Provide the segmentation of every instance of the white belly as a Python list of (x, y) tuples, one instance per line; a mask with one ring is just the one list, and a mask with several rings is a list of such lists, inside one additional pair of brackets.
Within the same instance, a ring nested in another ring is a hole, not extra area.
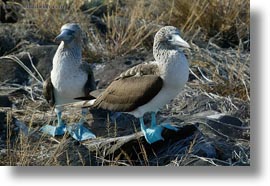
[(162, 88), (158, 95), (154, 97), (151, 101), (144, 105), (139, 107), (130, 113), (131, 114), (138, 118), (143, 116), (146, 112), (156, 112), (166, 104), (170, 102), (174, 97), (176, 97), (181, 90), (172, 90), (168, 91), (166, 88)]
[[(84, 86), (87, 80), (87, 76), (83, 75), (79, 76), (74, 75), (73, 77), (69, 77), (65, 79), (61, 80), (60, 79), (54, 82), (52, 82), (54, 86), (54, 93), (55, 97), (56, 105), (68, 103), (75, 102), (74, 98), (84, 96)], [(61, 86), (60, 84), (61, 82)]]
[(161, 76), (163, 79), (163, 86), (160, 92), (150, 101), (146, 104), (142, 106), (141, 106), (129, 113), (131, 114), (138, 118), (138, 117), (142, 117), (146, 112), (156, 112), (166, 104), (167, 104), (179, 94), (184, 87), (188, 79), (189, 72), (189, 68), (188, 63), (183, 53), (180, 60), (174, 60), (177, 61), (172, 63), (168, 66), (164, 68), (166, 68), (166, 73), (162, 74)]
[(51, 73), (51, 77), (52, 83), (54, 87), (54, 93), (56, 105), (64, 104), (68, 103), (75, 102), (74, 98), (84, 96), (84, 87), (87, 80), (88, 76), (85, 72), (80, 70), (79, 66), (72, 66), (63, 64), (61, 65), (66, 65), (59, 68), (54, 68)]

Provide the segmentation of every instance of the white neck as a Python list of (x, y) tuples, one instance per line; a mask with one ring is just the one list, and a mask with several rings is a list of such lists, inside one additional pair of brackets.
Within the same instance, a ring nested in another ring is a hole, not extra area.
[(81, 47), (75, 43), (71, 43), (67, 45), (61, 42), (53, 59), (53, 68), (51, 72), (51, 77), (52, 83), (54, 87), (54, 93), (55, 97), (56, 105), (65, 103), (74, 102), (74, 98), (77, 97), (84, 96), (83, 88), (86, 82), (88, 77), (87, 73), (81, 70), (81, 58), (82, 56), (81, 51)]
[[(72, 43), (68, 44), (70, 45), (65, 45), (63, 41), (62, 41), (57, 50), (55, 55), (53, 59), (53, 68), (56, 68), (66, 66), (66, 65), (74, 67), (79, 65), (81, 61), (82, 55), (82, 48), (80, 44)], [(65, 65), (64, 65), (60, 63), (69, 63)]]
[(161, 55), (160, 54), (158, 59), (156, 59), (159, 67), (161, 78), (165, 81), (167, 85), (171, 85), (177, 87), (182, 87), (183, 84), (185, 84), (188, 78), (189, 70), (189, 65), (184, 53), (178, 50), (170, 50), (165, 52)]

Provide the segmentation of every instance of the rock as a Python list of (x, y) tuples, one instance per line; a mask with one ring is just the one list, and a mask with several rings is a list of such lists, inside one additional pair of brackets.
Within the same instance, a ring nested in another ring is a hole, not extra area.
[(54, 44), (54, 43), (51, 37), (44, 37), (38, 32), (38, 28), (32, 25), (26, 24), (23, 22), (18, 22), (16, 23), (1, 23), (0, 26), (0, 56), (9, 54), (14, 53), (18, 53), (24, 51), (28, 48), (31, 48), (32, 45), (36, 46), (41, 45), (50, 45)]
[[(89, 152), (89, 151), (84, 145), (80, 144), (76, 141), (71, 140), (67, 140), (67, 142), (63, 145), (63, 149), (61, 151), (60, 155), (55, 158), (50, 158), (54, 161), (56, 161), (55, 163), (56, 165), (67, 166), (97, 166), (97, 158), (94, 154), (90, 153)], [(54, 162), (51, 163), (54, 164)]]
[[(117, 164), (117, 161), (120, 160), (130, 165), (146, 165), (142, 162), (155, 166), (159, 163), (162, 164), (168, 163), (172, 157), (168, 156), (162, 159), (157, 159), (157, 157), (162, 157), (169, 151), (170, 147), (172, 151), (180, 151), (187, 148), (190, 142), (193, 138), (197, 130), (196, 125), (187, 125), (179, 128), (178, 132), (166, 129), (163, 130), (162, 135), (165, 140), (156, 142), (150, 145), (146, 141), (142, 133), (142, 132), (137, 133), (126, 136), (111, 138), (95, 139), (88, 142), (84, 142), (83, 145), (88, 148), (91, 154), (94, 154), (105, 159), (111, 161), (106, 163), (113, 163)], [(99, 163), (102, 160), (98, 160)]]
[[(192, 115), (186, 115), (168, 116), (163, 118), (163, 109), (158, 115), (157, 119), (159, 123), (164, 123), (168, 121), (180, 129), (177, 132), (165, 129), (162, 134), (165, 139), (164, 141), (159, 141), (151, 145), (148, 144), (140, 131), (138, 119), (128, 115), (122, 114), (117, 118), (115, 123), (110, 121), (112, 114), (105, 111), (95, 110), (91, 110), (92, 119), (87, 118), (91, 129), (99, 138), (91, 140), (78, 144), (84, 146), (84, 148), (80, 147), (81, 153), (88, 152), (92, 156), (83, 162), (93, 165), (160, 165), (177, 166), (190, 165), (194, 166), (205, 165), (219, 165), (226, 166), (234, 164), (237, 165), (249, 165), (249, 126), (236, 117), (216, 111), (209, 110), (204, 112), (200, 112)], [(146, 114), (144, 118), (146, 124), (150, 124), (150, 117)], [(73, 154), (69, 147), (66, 152)], [(237, 155), (233, 156), (234, 152)]]
[[(0, 81), (3, 82), (13, 83), (20, 84), (26, 84), (28, 81), (28, 75), (26, 71), (21, 68), (18, 64), (13, 61), (9, 59), (1, 59), (0, 62)], [(30, 65), (28, 61), (24, 61), (24, 64), (28, 67), (30, 67)]]
[(0, 107), (12, 107), (12, 102), (10, 101), (8, 96), (4, 95), (0, 95)]
[[(89, 118), (87, 120), (91, 129), (97, 136), (108, 137), (115, 137), (133, 134), (139, 126), (138, 119), (132, 116), (133, 115), (125, 114), (123, 113), (118, 115), (117, 113), (109, 112), (104, 110), (98, 109), (91, 109), (90, 112)], [(116, 118), (114, 123), (113, 117), (114, 118)]]
[[(31, 65), (30, 60), (26, 52), (29, 52), (32, 59), (33, 63), (44, 78), (48, 76), (51, 70), (52, 66), (52, 60), (55, 52), (57, 48), (57, 46), (53, 45), (49, 45), (47, 46), (32, 46), (31, 48), (24, 50), (26, 51), (15, 55), (17, 57), (22, 61), (24, 65), (28, 67), (32, 72), (35, 72)], [(1, 82), (6, 81), (12, 83), (24, 84), (28, 84), (29, 80), (29, 75), (20, 65), (13, 61), (9, 59), (3, 59), (1, 60), (0, 61), (0, 80)], [(35, 75), (37, 76), (36, 72)]]
[(96, 11), (92, 11), (91, 14), (93, 14), (95, 16), (102, 17), (108, 12), (109, 8), (111, 12), (113, 8), (115, 8), (111, 2), (110, 3), (104, 2), (104, 0), (93, 0), (89, 1), (84, 1), (84, 4), (80, 7), (81, 11), (87, 11), (93, 9)]
[[(17, 57), (29, 68), (33, 71), (28, 57), (25, 52), (29, 52), (32, 58), (34, 64), (43, 76), (46, 77), (49, 73), (51, 69), (52, 63), (52, 59), (56, 50), (57, 46), (52, 45), (40, 46), (37, 44), (43, 44), (47, 42), (39, 39), (36, 31), (34, 29), (36, 28), (26, 28), (26, 25), (20, 23), (10, 24), (5, 24), (0, 24), (0, 56), (7, 55), (12, 53)], [(0, 82), (6, 81), (10, 83), (27, 84), (29, 80), (29, 76), (26, 71), (21, 68), (18, 64), (8, 59), (0, 59)]]
[(28, 50), (25, 51), (28, 52), (29, 52), (32, 57), (32, 59), (37, 69), (44, 78), (47, 78), (49, 75), (52, 69), (52, 64), (53, 58), (58, 47), (57, 45), (43, 45), (45, 46), (41, 46), (33, 47)]
[[(7, 112), (1, 112), (0, 110), (0, 146), (5, 146), (8, 139), (7, 132), (8, 129), (10, 129), (10, 139), (14, 139), (14, 136), (17, 136), (15, 135), (17, 134), (14, 135), (14, 130), (15, 127), (12, 122), (13, 118), (8, 121), (7, 120)], [(8, 126), (7, 124), (8, 122)]]
[(228, 124), (233, 124), (235, 126), (242, 126), (244, 125), (242, 121), (238, 118), (231, 116), (223, 114), (224, 115), (221, 115), (218, 119), (220, 122)]
[(6, 113), (4, 112), (0, 112), (0, 131), (3, 131), (5, 123), (6, 123)]
[(16, 44), (19, 42), (18, 38), (14, 37), (13, 33), (11, 32), (15, 29), (9, 24), (2, 24), (1, 22), (0, 27), (0, 56), (1, 56), (10, 51), (14, 48), (15, 48)]
[(250, 128), (243, 122), (238, 118), (229, 115), (223, 114), (219, 114), (215, 115), (209, 116), (207, 118), (209, 119), (207, 123), (214, 129), (217, 131), (219, 131), (223, 134), (231, 138), (240, 139), (244, 139), (249, 140), (250, 138), (249, 134)]
[[(12, 3), (7, 4), (8, 1), (7, 0), (3, 0), (1, 4), (0, 5), (0, 22), (3, 23), (16, 23), (18, 20), (18, 14), (19, 10), (23, 10), (22, 9), (18, 4), (14, 3), (10, 4)], [(18, 0), (16, 1), (21, 2), (20, 0), (18, 1)]]
[(104, 22), (101, 18), (94, 15), (89, 15), (90, 21), (91, 23), (95, 25), (95, 26), (102, 34), (106, 34), (107, 32), (107, 28), (108, 30), (106, 23), (104, 23)]
[(119, 74), (128, 69), (141, 63), (146, 62), (153, 60), (152, 54), (142, 53), (140, 54), (130, 55), (122, 56), (124, 57), (119, 57), (116, 59), (99, 64), (94, 64), (93, 66), (93, 70), (95, 75), (95, 79), (100, 79), (99, 84), (99, 88), (103, 88), (108, 86), (114, 78), (116, 78)]

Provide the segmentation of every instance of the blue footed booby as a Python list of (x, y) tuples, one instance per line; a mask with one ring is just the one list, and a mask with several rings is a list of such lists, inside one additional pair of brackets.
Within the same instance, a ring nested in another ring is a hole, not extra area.
[[(95, 99), (87, 98), (88, 97), (76, 98), (83, 100), (91, 100), (84, 103), (84, 106), (89, 106), (93, 108), (99, 108), (116, 112), (123, 112), (134, 115), (135, 117), (139, 118), (141, 129), (145, 137), (146, 141), (150, 144), (163, 139), (161, 134), (164, 128), (164, 127), (173, 130), (177, 130), (177, 128), (165, 123), (157, 125), (156, 114), (159, 109), (176, 97), (184, 86), (188, 79), (189, 73), (189, 67), (188, 62), (183, 52), (182, 53), (183, 48), (190, 48), (189, 44), (181, 38), (179, 30), (172, 26), (164, 26), (156, 34), (154, 38), (153, 53), (155, 61), (144, 64), (140, 64), (122, 73), (112, 81), (112, 83), (99, 95)], [(146, 112), (151, 112), (151, 124), (149, 128), (146, 127), (143, 117)]]
[(55, 106), (55, 111), (57, 115), (58, 122), (57, 126), (46, 125), (41, 128), (42, 132), (49, 134), (53, 136), (58, 135), (63, 135), (66, 130), (70, 133), (72, 137), (79, 141), (86, 140), (86, 139), (95, 138), (95, 135), (89, 130), (83, 126), (84, 121), (84, 117), (86, 113), (85, 109), (82, 110), (82, 116), (83, 116), (79, 122), (73, 125), (67, 126), (61, 117), (63, 109), (64, 108), (60, 105), (75, 102), (74, 97), (89, 95), (89, 92), (95, 90), (96, 86), (92, 70), (89, 64), (82, 62), (82, 31), (79, 25), (74, 23), (69, 23), (61, 26), (61, 32), (55, 39), (55, 41), (61, 41), (61, 42), (54, 56), (53, 61), (53, 67), (49, 78), (44, 82), (43, 87), (43, 93), (46, 99), (51, 106)]

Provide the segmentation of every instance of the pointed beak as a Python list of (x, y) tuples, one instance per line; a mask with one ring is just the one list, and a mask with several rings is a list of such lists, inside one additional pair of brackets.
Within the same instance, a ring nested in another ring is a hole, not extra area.
[(174, 34), (172, 37), (171, 42), (172, 44), (180, 47), (190, 48), (190, 45), (177, 34)]
[(53, 40), (56, 42), (64, 41), (65, 42), (71, 41), (71, 40), (73, 36), (73, 34), (72, 36), (73, 32), (69, 30), (62, 30), (61, 33)]

